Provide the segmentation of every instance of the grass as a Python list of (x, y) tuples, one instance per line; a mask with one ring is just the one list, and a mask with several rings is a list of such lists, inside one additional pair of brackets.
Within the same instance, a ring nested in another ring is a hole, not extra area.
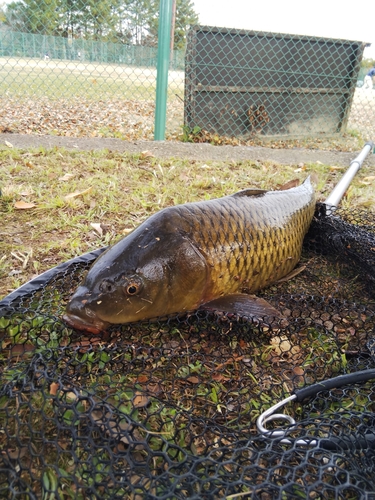
[[(24, 65), (15, 60), (2, 59), (0, 70), (0, 95), (12, 95), (48, 99), (66, 99), (70, 100), (79, 97), (89, 101), (103, 98), (107, 96), (115, 96), (124, 99), (142, 99), (154, 101), (156, 88), (156, 73), (155, 69), (97, 64), (72, 63), (67, 61), (48, 62), (32, 59), (26, 61)], [(170, 82), (169, 95), (173, 97), (176, 93), (183, 99), (183, 81), (180, 77), (176, 82)]]
[(78, 97), (83, 97), (88, 100), (94, 100), (98, 98), (98, 88), (101, 95), (120, 96), (124, 99), (130, 99), (135, 98), (139, 99), (154, 100), (155, 92), (155, 84), (152, 82), (146, 82), (140, 83), (123, 81), (122, 79), (110, 81), (104, 76), (82, 76), (62, 71), (58, 73), (49, 71), (23, 71), (13, 74), (12, 72), (1, 75), (3, 83), (0, 87), (0, 92), (4, 95), (5, 93), (20, 96), (30, 97), (30, 93), (35, 98), (52, 99), (70, 99)]
[[(160, 160), (147, 154), (129, 155), (107, 151), (89, 152), (74, 152), (61, 149), (46, 150), (42, 148), (26, 151), (4, 148), (0, 152), (0, 184), (3, 195), (0, 202), (2, 217), (0, 267), (0, 297), (39, 273), (61, 262), (95, 248), (109, 244), (129, 232), (148, 216), (166, 206), (223, 196), (248, 187), (273, 189), (294, 178), (303, 179), (312, 174), (319, 198), (324, 199), (342, 174), (342, 170), (332, 170), (330, 166), (319, 164), (307, 165), (303, 168), (293, 165), (281, 167), (277, 164), (243, 161), (224, 164), (220, 162), (205, 164), (201, 162), (176, 159)], [(362, 180), (371, 177), (371, 169), (364, 167), (353, 182), (343, 202), (344, 206), (372, 206), (374, 202), (373, 181), (367, 182)], [(15, 209), (16, 201), (34, 202), (34, 207), (28, 210)], [(103, 234), (99, 234), (90, 224), (103, 224)], [(71, 193), (82, 193), (72, 198), (65, 198)]]

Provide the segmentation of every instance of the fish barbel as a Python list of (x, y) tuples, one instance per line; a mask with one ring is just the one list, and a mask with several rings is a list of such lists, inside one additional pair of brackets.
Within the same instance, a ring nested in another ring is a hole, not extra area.
[(308, 177), (300, 186), (282, 191), (268, 191), (248, 189), (226, 197), (165, 208), (150, 217), (125, 237), (104, 252), (94, 263), (82, 284), (70, 299), (63, 319), (74, 328), (99, 333), (112, 324), (128, 323), (196, 310), (200, 308), (215, 309), (252, 316), (259, 313), (272, 314), (275, 310), (271, 305), (269, 309), (250, 295), (286, 276), (293, 270), (300, 258), (303, 240), (311, 222), (315, 206), (314, 190)]

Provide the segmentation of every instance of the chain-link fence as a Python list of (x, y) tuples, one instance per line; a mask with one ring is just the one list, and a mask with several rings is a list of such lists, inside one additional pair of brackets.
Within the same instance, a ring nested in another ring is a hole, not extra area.
[[(156, 82), (158, 17), (159, 2), (129, 2), (103, 1), (98, 4), (89, 0), (78, 4), (60, 1), (20, 2), (4, 5), (0, 14), (0, 72), (1, 118), (0, 131), (7, 132), (39, 133), (75, 136), (92, 136), (153, 139)], [(171, 82), (168, 92), (171, 102), (170, 119), (174, 130), (181, 130), (183, 118), (183, 78), (186, 31), (197, 19), (189, 1), (178, 1), (176, 7), (176, 23), (170, 55)], [(178, 107), (173, 106), (174, 101), (178, 101)]]
[[(244, 143), (264, 139), (276, 141), (281, 138), (351, 136), (369, 138), (374, 132), (375, 91), (372, 80), (365, 77), (372, 63), (362, 62), (364, 44), (357, 42), (221, 29), (197, 26), (198, 17), (190, 0), (176, 0), (171, 24), (167, 119), (167, 138), (222, 143), (222, 136), (233, 137)], [(1, 131), (81, 136), (99, 136), (152, 139), (154, 134), (159, 2), (120, 2), (112, 0), (94, 3), (90, 0), (72, 3), (56, 0), (50, 1), (6, 3), (0, 12), (0, 66)]]
[[(69, 39), (59, 36), (51, 36), (2, 30), (0, 34), (0, 55), (4, 58), (30, 58), (35, 59), (73, 61), (92, 63), (124, 65), (138, 67), (156, 67), (157, 61), (157, 47), (152, 46), (134, 45), (81, 39)], [(184, 70), (184, 50), (174, 50), (171, 56), (170, 69)]]

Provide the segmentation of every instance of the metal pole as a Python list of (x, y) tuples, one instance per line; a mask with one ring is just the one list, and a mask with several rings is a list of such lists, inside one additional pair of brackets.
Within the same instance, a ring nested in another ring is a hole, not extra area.
[(363, 162), (368, 154), (374, 147), (374, 142), (367, 142), (364, 147), (355, 159), (351, 161), (350, 166), (342, 178), (338, 183), (326, 200), (324, 204), (334, 207), (338, 206), (341, 200), (349, 186), (354, 177), (362, 165)]
[(172, 13), (172, 0), (160, 0), (159, 20), (158, 39), (157, 69), (156, 92), (155, 124), (154, 125), (154, 140), (164, 140), (165, 137), (167, 100), (168, 80), (170, 42)]
[[(172, 0), (172, 14), (171, 27), (170, 46), (170, 62), (172, 65), (173, 61), (174, 41), (175, 26), (176, 16), (176, 0)], [(173, 65), (172, 68), (173, 70)]]

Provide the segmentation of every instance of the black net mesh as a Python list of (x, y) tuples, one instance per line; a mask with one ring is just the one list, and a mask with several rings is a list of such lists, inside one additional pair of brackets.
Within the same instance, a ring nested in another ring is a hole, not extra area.
[(367, 211), (339, 210), (327, 215), (324, 205), (318, 205), (315, 218), (306, 239), (299, 275), (265, 289), (261, 295), (283, 313), (283, 318), (270, 322), (251, 321), (218, 313), (198, 312), (184, 317), (114, 327), (101, 336), (88, 337), (66, 326), (60, 319), (67, 301), (95, 257), (95, 253), (62, 265), (0, 302), (1, 361), (0, 376), (0, 496), (6, 498), (52, 499), (121, 498), (141, 499), (218, 498), (373, 498), (375, 494), (375, 388), (371, 380), (321, 392), (305, 401), (288, 403), (283, 410), (297, 421), (284, 436), (259, 434), (256, 419), (262, 412), (300, 388), (338, 375), (375, 368), (375, 299), (373, 289), (375, 274), (375, 233), (374, 214)]

